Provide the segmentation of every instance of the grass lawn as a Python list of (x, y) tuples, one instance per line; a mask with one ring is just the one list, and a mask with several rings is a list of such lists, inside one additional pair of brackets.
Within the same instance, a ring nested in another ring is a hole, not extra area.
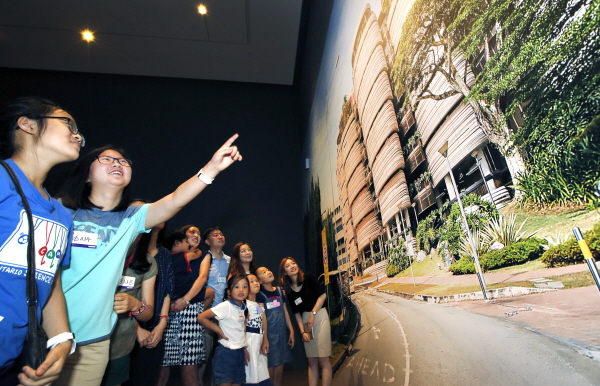
[(580, 227), (584, 232), (592, 228), (600, 219), (600, 210), (594, 210), (590, 211), (581, 209), (567, 210), (553, 210), (533, 211), (514, 207), (514, 203), (500, 210), (501, 213), (506, 215), (512, 213), (516, 213), (517, 217), (517, 224), (520, 225), (523, 221), (528, 219), (523, 228), (527, 235), (532, 232), (539, 231), (534, 235), (541, 238), (550, 237), (556, 237), (557, 231), (561, 238), (572, 237), (572, 227)]

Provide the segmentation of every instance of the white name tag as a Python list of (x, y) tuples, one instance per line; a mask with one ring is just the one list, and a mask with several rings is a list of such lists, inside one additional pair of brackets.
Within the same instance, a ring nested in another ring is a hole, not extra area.
[(95, 233), (86, 232), (82, 231), (74, 231), (72, 241), (72, 247), (93, 248), (94, 250), (97, 246), (98, 239), (98, 235)]
[(302, 299), (300, 298), (298, 298), (294, 301), (295, 305), (298, 305), (302, 303)]
[(120, 279), (118, 285), (118, 287), (129, 289), (133, 289), (135, 285), (135, 277), (125, 276), (123, 275)]
[(226, 283), (226, 278), (224, 277), (218, 277), (218, 283)]

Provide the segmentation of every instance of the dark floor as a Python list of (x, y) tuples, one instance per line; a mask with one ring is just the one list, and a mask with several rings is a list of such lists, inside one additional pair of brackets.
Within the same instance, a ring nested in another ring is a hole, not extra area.
[[(307, 373), (307, 369), (300, 369), (296, 370), (286, 370), (284, 373), (284, 382), (283, 382), (285, 386), (304, 386), (308, 384)], [(170, 386), (183, 386), (179, 375), (179, 371), (174, 369), (171, 373), (171, 377), (167, 385)], [(209, 378), (205, 378), (201, 386), (212, 386)]]

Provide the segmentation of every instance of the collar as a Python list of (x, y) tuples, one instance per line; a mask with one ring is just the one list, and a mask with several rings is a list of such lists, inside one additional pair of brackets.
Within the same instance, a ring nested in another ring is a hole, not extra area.
[(244, 302), (243, 301), (241, 306), (240, 306), (232, 299), (227, 299), (227, 301), (228, 301), (235, 306), (243, 311), (245, 311), (247, 307), (246, 303)]

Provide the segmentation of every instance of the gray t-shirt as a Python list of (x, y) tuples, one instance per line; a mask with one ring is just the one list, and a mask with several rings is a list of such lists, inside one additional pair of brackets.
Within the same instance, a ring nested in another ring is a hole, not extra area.
[[(132, 316), (127, 312), (118, 315), (118, 320), (110, 339), (110, 359), (113, 360), (129, 354), (133, 348), (136, 340), (136, 318)], [(117, 289), (116, 293), (124, 293), (134, 297), (140, 301), (142, 294), (141, 288), (143, 282), (157, 275), (158, 269), (154, 257), (147, 255), (147, 259), (151, 264), (150, 268), (147, 272), (140, 274), (129, 268), (124, 269), (122, 278)]]

